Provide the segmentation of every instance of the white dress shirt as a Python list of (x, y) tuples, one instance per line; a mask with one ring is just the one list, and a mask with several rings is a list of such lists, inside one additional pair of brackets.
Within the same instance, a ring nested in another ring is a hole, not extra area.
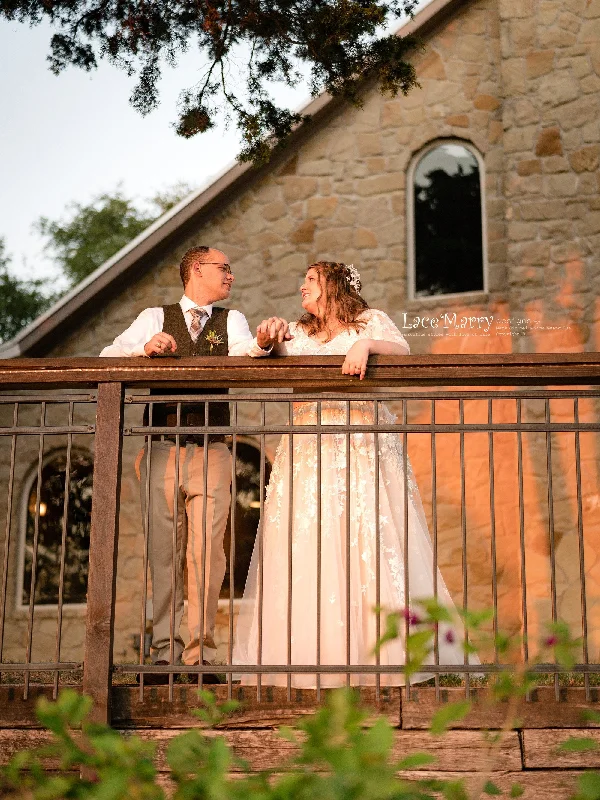
[[(129, 327), (123, 333), (116, 337), (113, 343), (101, 350), (100, 357), (136, 357), (141, 356), (148, 357), (143, 347), (155, 335), (163, 330), (164, 314), (162, 306), (144, 309)], [(230, 310), (227, 318), (228, 356), (243, 356), (260, 357), (269, 355), (271, 349), (265, 350), (259, 347), (256, 341), (252, 336), (248, 323), (244, 315), (236, 310)], [(182, 310), (187, 327), (189, 332), (193, 317), (191, 313), (192, 308), (204, 309), (211, 318), (213, 305), (199, 306), (184, 294), (179, 303)]]

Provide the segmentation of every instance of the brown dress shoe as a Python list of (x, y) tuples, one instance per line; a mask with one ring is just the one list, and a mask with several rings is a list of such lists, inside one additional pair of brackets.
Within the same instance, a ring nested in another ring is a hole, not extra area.
[[(203, 673), (203, 684), (219, 684), (223, 683), (222, 678), (218, 675), (214, 673)], [(214, 666), (209, 662), (205, 660), (203, 662), (203, 666)], [(199, 661), (195, 661), (191, 666), (199, 666)], [(192, 678), (192, 674), (187, 673), (189, 678)], [(196, 677), (194, 674), (194, 680)]]
[[(168, 685), (169, 681), (169, 673), (144, 673), (144, 684), (149, 686)], [(157, 660), (154, 665), (157, 666), (169, 666), (170, 662), (166, 660)], [(141, 682), (139, 673), (137, 677), (137, 683)], [(176, 680), (177, 676), (175, 673), (174, 680)]]

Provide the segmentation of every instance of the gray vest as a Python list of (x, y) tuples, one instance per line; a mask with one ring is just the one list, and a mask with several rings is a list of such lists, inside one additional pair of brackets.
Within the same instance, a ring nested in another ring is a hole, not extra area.
[[(208, 356), (228, 356), (228, 342), (227, 325), (228, 309), (213, 306), (211, 316), (195, 343), (192, 339), (187, 327), (183, 312), (178, 302), (177, 304), (163, 306), (164, 320), (162, 331), (172, 336), (177, 344), (176, 356), (181, 357)], [(153, 405), (152, 426), (169, 427), (177, 425), (177, 405), (165, 403)], [(205, 403), (181, 405), (181, 426), (201, 426), (205, 424)], [(228, 426), (230, 422), (229, 404), (212, 402), (209, 405), (209, 425), (220, 426)], [(207, 394), (227, 394), (227, 389), (195, 390), (186, 389), (184, 394), (194, 394), (199, 396)], [(204, 436), (200, 433), (192, 437), (180, 436), (180, 444), (185, 444), (186, 440), (202, 444)], [(150, 389), (150, 395), (164, 394), (164, 390)], [(222, 440), (223, 436), (211, 435), (210, 441)], [(146, 424), (148, 423), (146, 412)]]

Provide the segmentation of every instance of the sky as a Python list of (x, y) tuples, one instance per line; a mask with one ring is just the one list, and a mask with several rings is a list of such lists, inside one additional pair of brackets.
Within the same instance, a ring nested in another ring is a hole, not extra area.
[[(166, 68), (162, 77), (159, 107), (144, 118), (128, 104), (135, 79), (105, 63), (90, 74), (71, 66), (57, 77), (51, 73), (46, 62), (52, 30), (45, 24), (31, 28), (23, 24), (0, 21), (0, 237), (4, 237), (7, 253), (12, 256), (11, 271), (22, 279), (33, 277), (56, 281), (58, 272), (43, 251), (44, 240), (33, 230), (33, 223), (41, 217), (62, 219), (70, 202), (87, 203), (100, 194), (121, 187), (124, 193), (142, 203), (144, 199), (181, 181), (199, 189), (234, 161), (240, 145), (235, 129), (218, 128), (187, 140), (177, 136), (171, 126), (176, 117), (178, 94), (199, 80), (198, 53), (189, 52), (180, 58), (177, 68)], [(294, 108), (302, 107), (310, 98), (305, 86), (294, 90), (278, 88), (276, 98)]]
[[(73, 67), (56, 76), (49, 71), (46, 59), (51, 33), (49, 26), (30, 27), (0, 21), (0, 234), (12, 259), (12, 271), (20, 277), (52, 277), (57, 275), (52, 263), (43, 253), (44, 240), (32, 230), (33, 222), (43, 216), (54, 219), (63, 217), (69, 202), (87, 203), (102, 192), (110, 192), (120, 185), (125, 194), (141, 201), (181, 181), (194, 188), (202, 186), (233, 162), (240, 146), (235, 129), (225, 130), (224, 126), (187, 140), (176, 135), (171, 125), (175, 120), (179, 91), (194, 84), (198, 77), (198, 56), (192, 52), (184, 55), (176, 69), (166, 68), (161, 84), (161, 103), (157, 109), (144, 118), (128, 104), (135, 80), (106, 63), (90, 74)], [(297, 106), (309, 100), (306, 89), (278, 92), (279, 97)]]

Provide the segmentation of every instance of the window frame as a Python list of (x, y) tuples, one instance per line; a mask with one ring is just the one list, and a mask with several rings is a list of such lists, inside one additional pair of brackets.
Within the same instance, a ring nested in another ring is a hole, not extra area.
[[(407, 209), (406, 214), (407, 228), (406, 233), (407, 255), (407, 299), (412, 302), (419, 302), (435, 303), (448, 299), (467, 299), (472, 298), (481, 299), (489, 294), (489, 277), (486, 204), (486, 182), (485, 163), (482, 155), (472, 142), (456, 137), (445, 137), (436, 139), (426, 144), (413, 154), (409, 163), (407, 171)], [(418, 295), (416, 291), (415, 224), (414, 201), (415, 196), (414, 187), (414, 177), (417, 166), (421, 159), (429, 153), (444, 144), (460, 145), (470, 152), (477, 160), (480, 178), (482, 250), (483, 288), (469, 291), (428, 295)]]
[[(28, 500), (33, 484), (37, 480), (38, 468), (37, 460), (35, 461), (25, 475), (22, 482), (19, 514), (15, 604), (15, 610), (18, 615), (29, 613), (29, 603), (23, 605), (22, 600), (23, 591), (28, 508)], [(64, 599), (61, 606), (63, 613), (79, 615), (85, 614), (87, 607), (87, 603), (68, 603)], [(55, 616), (59, 607), (58, 603), (34, 603), (36, 615)], [(61, 446), (45, 454), (42, 460), (42, 469), (55, 459), (61, 455), (66, 455), (67, 447)], [(76, 453), (87, 456), (91, 462), (93, 471), (94, 458), (93, 453), (86, 448), (72, 446), (71, 451), (71, 457)]]

